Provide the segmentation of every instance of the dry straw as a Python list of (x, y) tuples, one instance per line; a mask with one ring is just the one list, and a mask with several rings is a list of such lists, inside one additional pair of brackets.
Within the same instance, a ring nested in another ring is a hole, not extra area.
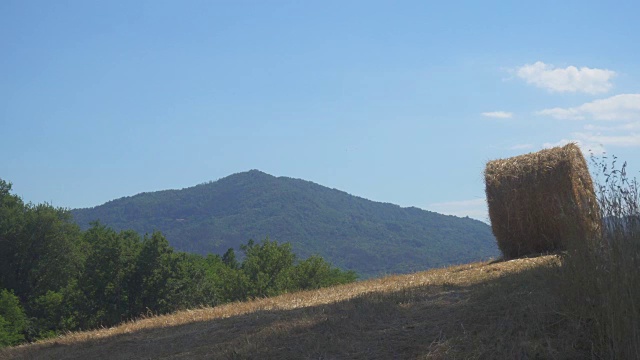
[(578, 146), (575, 143), (510, 158), (488, 161), (485, 171), (486, 192), (492, 229), (501, 250), (505, 258), (513, 258), (531, 254), (550, 252), (565, 249), (570, 241), (586, 242), (598, 237), (600, 226), (600, 215), (593, 185), (586, 162)]

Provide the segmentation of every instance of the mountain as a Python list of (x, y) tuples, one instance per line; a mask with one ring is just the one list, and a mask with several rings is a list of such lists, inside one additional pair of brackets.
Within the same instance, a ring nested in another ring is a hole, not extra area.
[(133, 229), (141, 233), (150, 233), (155, 230), (161, 231), (176, 249), (189, 252), (222, 254), (229, 248), (237, 248), (249, 239), (260, 240), (267, 236), (280, 242), (290, 242), (295, 253), (302, 258), (316, 253), (342, 269), (354, 270), (363, 277), (392, 273), (405, 273), (424, 269), (474, 261), (498, 255), (496, 243), (489, 226), (477, 220), (443, 215), (412, 207), (404, 208), (392, 204), (375, 202), (307, 181), (284, 177), (275, 177), (256, 170), (252, 170), (181, 190), (169, 190), (145, 193), (110, 201), (97, 207), (71, 210), (76, 222), (85, 230), (95, 219), (117, 230)]

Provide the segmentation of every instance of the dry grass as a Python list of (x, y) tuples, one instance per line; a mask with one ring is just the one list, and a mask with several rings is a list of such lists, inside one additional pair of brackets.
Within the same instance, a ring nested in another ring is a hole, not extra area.
[(597, 182), (598, 200), (604, 221), (601, 241), (594, 243), (576, 243), (568, 250), (562, 266), (563, 280), (562, 296), (571, 306), (568, 310), (574, 322), (580, 323), (589, 337), (589, 342), (595, 358), (606, 359), (640, 359), (640, 270), (640, 186), (635, 178), (627, 177), (625, 164), (620, 168), (616, 168), (616, 160), (614, 156), (611, 165), (605, 162), (606, 158), (598, 161), (594, 158), (594, 167), (602, 172), (595, 177), (604, 176), (602, 180)]
[(504, 159), (487, 162), (485, 173), (486, 192), (493, 233), (504, 256), (508, 258), (515, 258), (520, 256), (566, 249), (569, 241), (586, 241), (596, 238), (600, 229), (600, 215), (592, 181), (587, 164), (578, 146), (573, 143), (564, 146)]
[(8, 358), (51, 359), (211, 358), (218, 359), (395, 359), (418, 358), (424, 359), (561, 358), (578, 358), (583, 355), (578, 334), (558, 311), (557, 300), (549, 288), (549, 281), (558, 270), (559, 258), (552, 256), (491, 263), (478, 263), (359, 282), (321, 290), (287, 294), (276, 297), (149, 318), (107, 329), (69, 334), (63, 337), (3, 350), (0, 356)]

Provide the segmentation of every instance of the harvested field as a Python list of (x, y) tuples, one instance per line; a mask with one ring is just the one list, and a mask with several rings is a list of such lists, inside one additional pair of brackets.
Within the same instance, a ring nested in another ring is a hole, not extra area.
[(490, 263), (478, 263), (399, 276), (393, 276), (319, 290), (288, 294), (271, 298), (188, 311), (145, 319), (108, 329), (69, 334), (63, 337), (0, 351), (0, 358), (52, 359), (212, 358), (217, 359), (367, 359), (422, 358), (426, 359), (481, 358), (574, 358), (580, 355), (580, 342), (575, 331), (558, 312), (557, 298), (550, 292), (549, 283), (558, 269), (559, 259), (554, 256)]

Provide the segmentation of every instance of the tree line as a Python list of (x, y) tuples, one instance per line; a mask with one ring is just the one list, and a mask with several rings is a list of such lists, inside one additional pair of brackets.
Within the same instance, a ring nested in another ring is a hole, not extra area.
[(285, 292), (312, 289), (355, 281), (357, 275), (351, 271), (343, 271), (331, 265), (318, 255), (302, 260), (297, 259), (289, 243), (278, 243), (267, 238), (260, 242), (249, 241), (240, 247), (241, 254), (238, 258), (232, 248), (223, 255), (211, 254), (205, 256), (175, 251), (160, 231), (142, 236), (131, 230), (118, 232), (97, 222), (84, 232), (73, 221), (68, 211), (48, 204), (25, 204), (19, 196), (11, 193), (11, 183), (0, 179), (0, 347), (13, 345), (53, 336), (65, 332), (112, 326), (141, 316), (170, 313), (178, 310), (277, 295)]

